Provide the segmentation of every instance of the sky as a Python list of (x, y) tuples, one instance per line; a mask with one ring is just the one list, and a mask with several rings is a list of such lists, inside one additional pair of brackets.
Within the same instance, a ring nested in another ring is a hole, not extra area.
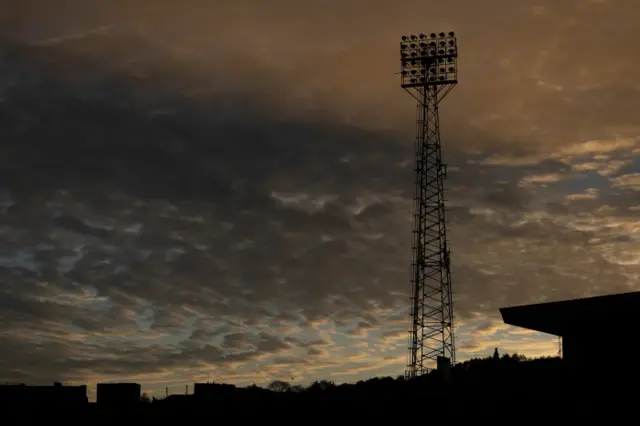
[(92, 1), (2, 0), (0, 19), (0, 343), (0, 382), (88, 384), (91, 396), (98, 381), (136, 381), (152, 396), (184, 392), (185, 384), (208, 381), (264, 385), (276, 379), (304, 385), (318, 379), (351, 382), (371, 377), (403, 374), (407, 359), (412, 220), (414, 100), (399, 87), (399, 39), (407, 33), (456, 31), (460, 53), (459, 82), (440, 107), (443, 153), (448, 166), (448, 215), (458, 361), (492, 354), (494, 349), (531, 356), (556, 355), (557, 338), (502, 325), (498, 307), (634, 291), (640, 274), (640, 95), (639, 10), (636, 0), (457, 0), (443, 1), (376, 0)]

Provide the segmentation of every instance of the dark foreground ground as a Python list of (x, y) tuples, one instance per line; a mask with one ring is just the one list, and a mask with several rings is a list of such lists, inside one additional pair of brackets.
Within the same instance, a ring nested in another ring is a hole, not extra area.
[(638, 376), (633, 369), (568, 368), (557, 358), (548, 358), (534, 361), (508, 360), (483, 360), (477, 363), (467, 363), (456, 366), (447, 379), (435, 372), (411, 381), (391, 378), (377, 378), (351, 385), (334, 385), (329, 382), (319, 382), (305, 389), (273, 391), (257, 387), (239, 388), (229, 385), (209, 385), (205, 395), (177, 395), (131, 405), (107, 406), (103, 404), (84, 404), (49, 401), (4, 401), (2, 409), (6, 418), (27, 423), (79, 421), (86, 424), (135, 421), (161, 423), (187, 420), (213, 424), (243, 421), (280, 422), (383, 422), (416, 421), (428, 424), (460, 424), (472, 421), (489, 421), (495, 424), (541, 422), (545, 424), (556, 424), (561, 421), (593, 423), (596, 419), (607, 424), (617, 423), (616, 417), (636, 424), (640, 405), (638, 398)]

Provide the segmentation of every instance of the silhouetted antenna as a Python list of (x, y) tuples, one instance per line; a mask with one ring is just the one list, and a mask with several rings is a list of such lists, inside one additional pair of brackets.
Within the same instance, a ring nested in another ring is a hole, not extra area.
[(450, 253), (447, 240), (445, 215), (444, 182), (447, 173), (446, 166), (442, 161), (440, 139), (438, 105), (457, 83), (457, 62), (458, 54), (457, 41), (454, 33), (437, 33), (403, 36), (400, 44), (401, 66), (401, 86), (417, 100), (416, 118), (417, 134), (415, 143), (416, 171), (415, 183), (411, 311), (411, 326), (409, 344), (409, 357), (406, 376), (411, 378), (428, 372), (429, 366), (441, 362), (455, 364), (455, 350), (452, 295), (450, 267)]

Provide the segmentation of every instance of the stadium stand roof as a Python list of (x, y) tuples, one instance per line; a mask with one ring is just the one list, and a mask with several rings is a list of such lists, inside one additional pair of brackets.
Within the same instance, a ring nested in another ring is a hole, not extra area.
[(501, 313), (504, 323), (515, 326), (559, 336), (565, 336), (569, 334), (577, 334), (587, 330), (611, 328), (616, 326), (627, 327), (640, 321), (640, 292), (625, 293), (528, 305), (500, 308)]

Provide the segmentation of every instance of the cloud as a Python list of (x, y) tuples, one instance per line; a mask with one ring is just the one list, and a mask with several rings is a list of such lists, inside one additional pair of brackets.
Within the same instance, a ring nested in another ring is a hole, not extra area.
[(640, 173), (633, 173), (629, 174), (623, 175), (618, 176), (613, 179), (613, 186), (616, 187), (626, 188), (636, 190), (640, 190)]
[(485, 322), (476, 326), (469, 334), (473, 338), (480, 338), (486, 336), (490, 336), (494, 335), (499, 331), (508, 329), (507, 325), (500, 322)]
[[(49, 13), (36, 0), (10, 8), (2, 42), (0, 192), (0, 320), (7, 325), (0, 339), (0, 376), (9, 380), (56, 381), (140, 380), (150, 390), (201, 380), (264, 383), (275, 378), (356, 380), (370, 374), (400, 374), (405, 362), (413, 197), (413, 101), (392, 82), (397, 66), (397, 37), (424, 26), (457, 31), (463, 53), (460, 84), (442, 107), (444, 156), (449, 166), (449, 230), (461, 358), (502, 348), (529, 354), (550, 353), (556, 342), (503, 328), (495, 317), (500, 306), (632, 290), (639, 276), (635, 185), (640, 133), (634, 115), (640, 100), (633, 70), (640, 65), (632, 53), (638, 13), (634, 3), (554, 2), (518, 3), (494, 0), (492, 7), (462, 0), (451, 3), (341, 1), (310, 5), (284, 1), (206, 5), (201, 2), (155, 2), (153, 10), (128, 2), (83, 3), (66, 0)], [(487, 60), (486, 39), (494, 42)], [(91, 31), (112, 24), (110, 31)]]
[(598, 193), (598, 189), (596, 188), (587, 188), (585, 192), (583, 193), (568, 194), (566, 197), (569, 200), (593, 200), (597, 199)]
[(538, 175), (526, 176), (518, 183), (522, 186), (530, 186), (533, 184), (539, 184), (554, 183), (560, 181), (563, 177), (557, 173), (552, 174)]

